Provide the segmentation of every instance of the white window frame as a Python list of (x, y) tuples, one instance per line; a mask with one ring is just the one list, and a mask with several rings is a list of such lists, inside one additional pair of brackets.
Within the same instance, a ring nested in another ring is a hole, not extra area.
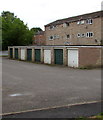
[(78, 25), (81, 24), (81, 21), (78, 21), (77, 23)]
[(49, 30), (52, 30), (56, 27), (52, 25), (50, 27), (49, 25)]
[(81, 33), (78, 33), (77, 36), (79, 39), (81, 37)]
[(81, 24), (84, 24), (86, 22), (83, 20), (81, 20)]
[[(52, 36), (49, 36), (49, 40), (54, 40), (54, 36), (50, 35)], [(53, 39), (50, 38), (53, 37)]]
[[(93, 32), (87, 32), (86, 35), (87, 38), (91, 38), (95, 35), (94, 34)], [(92, 33), (92, 37), (90, 34)]]
[[(91, 19), (89, 19), (89, 24), (93, 24), (93, 20)], [(92, 22), (91, 23), (91, 21), (92, 21)]]
[(63, 27), (66, 28), (64, 27), (69, 27), (69, 23), (65, 22), (64, 24), (63, 22)]
[(82, 33), (81, 36), (83, 38), (86, 36), (85, 33)]
[(86, 22), (88, 24), (93, 24), (93, 19), (87, 19)]

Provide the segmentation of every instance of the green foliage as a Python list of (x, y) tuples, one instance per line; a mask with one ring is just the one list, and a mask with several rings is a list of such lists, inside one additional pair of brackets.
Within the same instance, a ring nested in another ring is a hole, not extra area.
[(2, 17), (2, 47), (3, 49), (7, 49), (8, 46), (17, 46), (28, 45), (32, 44), (32, 38), (34, 33), (32, 32), (34, 31), (28, 30), (30, 29), (26, 26), (28, 25), (25, 25), (23, 21), (22, 21), (18, 18), (16, 17), (18, 16), (14, 16), (14, 13), (11, 13), (8, 11), (5, 12), (3, 11), (0, 17)]
[(40, 31), (44, 31), (40, 28), (39, 27), (35, 28), (31, 28), (31, 30), (34, 34), (34, 35)]

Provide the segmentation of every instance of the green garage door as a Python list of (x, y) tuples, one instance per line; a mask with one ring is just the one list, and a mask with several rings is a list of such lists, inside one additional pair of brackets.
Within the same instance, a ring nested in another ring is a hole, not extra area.
[(18, 48), (15, 48), (15, 59), (18, 59)]
[(54, 51), (55, 57), (54, 55), (55, 59), (55, 64), (57, 64), (62, 65), (63, 63), (63, 50), (61, 49), (55, 49)]
[(13, 58), (13, 48), (10, 48), (10, 58)]
[(39, 49), (35, 49), (35, 62), (41, 62), (41, 50)]
[(32, 61), (32, 49), (27, 49), (27, 61)]

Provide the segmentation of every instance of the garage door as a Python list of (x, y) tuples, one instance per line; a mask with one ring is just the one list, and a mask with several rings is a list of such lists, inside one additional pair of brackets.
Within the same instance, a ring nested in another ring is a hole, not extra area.
[(13, 58), (13, 48), (10, 48), (10, 58)]
[(32, 61), (32, 49), (27, 49), (27, 61)]
[(41, 50), (39, 49), (35, 49), (35, 62), (41, 62)]
[(63, 63), (63, 50), (61, 49), (58, 49), (54, 50), (54, 52), (55, 56), (54, 54), (55, 60), (55, 64), (57, 64), (62, 65)]
[(78, 50), (76, 49), (70, 49), (72, 50), (68, 50), (68, 66), (73, 67), (78, 67)]
[(25, 60), (25, 49), (21, 49), (21, 60)]
[(44, 63), (51, 64), (51, 50), (44, 50)]
[(15, 59), (18, 59), (18, 48), (15, 48)]

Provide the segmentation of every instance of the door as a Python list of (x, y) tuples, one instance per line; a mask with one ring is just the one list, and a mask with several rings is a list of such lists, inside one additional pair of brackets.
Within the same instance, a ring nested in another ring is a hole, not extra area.
[(78, 50), (74, 49), (70, 50), (68, 50), (68, 66), (73, 67), (78, 67)]
[(61, 49), (55, 49), (54, 52), (55, 56), (54, 54), (55, 60), (55, 64), (57, 64), (62, 65), (63, 63), (63, 50)]
[(41, 50), (39, 49), (35, 49), (35, 62), (41, 62)]
[(44, 50), (44, 63), (51, 64), (51, 50)]
[(18, 48), (15, 48), (15, 59), (18, 59)]
[(25, 49), (21, 49), (21, 60), (25, 60)]
[(10, 58), (13, 58), (13, 48), (10, 48)]
[(32, 61), (32, 49), (27, 49), (27, 61)]

